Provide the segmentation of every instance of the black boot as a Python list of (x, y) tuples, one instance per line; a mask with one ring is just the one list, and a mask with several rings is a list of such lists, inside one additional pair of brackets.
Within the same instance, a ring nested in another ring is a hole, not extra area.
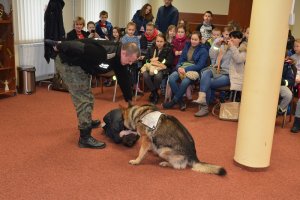
[(155, 104), (154, 105), (158, 103), (159, 98), (159, 94), (158, 94), (157, 90), (154, 90), (153, 92), (152, 90), (153, 96), (151, 103)]
[(79, 147), (82, 148), (89, 148), (100, 149), (105, 148), (106, 144), (102, 142), (98, 141), (94, 138), (91, 135), (91, 128), (87, 128), (85, 129), (80, 129), (80, 137), (78, 143)]
[(296, 133), (300, 132), (300, 118), (296, 117), (294, 119), (294, 123), (292, 129), (291, 127), (291, 132)]
[(177, 104), (177, 100), (174, 98), (169, 102), (167, 102), (162, 104), (163, 108), (167, 109), (171, 109), (172, 108)]
[(92, 128), (98, 128), (101, 122), (99, 121), (101, 120), (92, 120), (91, 124)]
[(154, 91), (151, 91), (151, 93), (149, 97), (149, 102), (153, 102), (154, 94), (155, 96)]

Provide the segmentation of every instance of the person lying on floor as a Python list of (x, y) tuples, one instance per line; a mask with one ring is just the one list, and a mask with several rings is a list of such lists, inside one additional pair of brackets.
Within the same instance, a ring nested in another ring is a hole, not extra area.
[(61, 75), (62, 79), (67, 86), (77, 113), (78, 123), (78, 127), (80, 131), (80, 135), (78, 143), (79, 147), (84, 148), (93, 148), (100, 149), (106, 146), (104, 142), (98, 141), (91, 136), (91, 131), (95, 126), (92, 119), (92, 114), (94, 103), (94, 98), (90, 86), (90, 75), (92, 75), (103, 72), (103, 66), (110, 66), (114, 70), (121, 88), (125, 100), (131, 105), (132, 95), (128, 71), (126, 66), (135, 62), (139, 56), (139, 50), (136, 44), (130, 43), (121, 46), (120, 44), (105, 40), (83, 39), (82, 40), (64, 41), (57, 42), (49, 40), (45, 40), (46, 45), (52, 45), (59, 55), (55, 60), (55, 64), (57, 71)]
[(104, 134), (110, 138), (117, 144), (122, 144), (128, 147), (132, 147), (140, 137), (137, 132), (130, 130), (126, 129), (124, 125), (124, 120), (122, 114), (122, 110), (120, 109), (114, 109), (110, 111), (103, 117), (103, 123), (102, 121), (101, 126), (104, 130)]

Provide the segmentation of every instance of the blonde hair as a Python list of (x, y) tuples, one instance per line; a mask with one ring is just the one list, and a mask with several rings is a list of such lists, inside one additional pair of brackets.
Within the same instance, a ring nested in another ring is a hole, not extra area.
[(299, 43), (300, 45), (300, 38), (296, 39), (295, 39), (294, 43)]
[(73, 24), (74, 28), (76, 23), (81, 24), (83, 24), (83, 28), (85, 25), (85, 21), (83, 17), (78, 16), (74, 19)]
[(214, 27), (212, 31), (221, 32), (222, 32), (220, 28), (216, 27), (215, 28)]
[(128, 28), (130, 26), (134, 26), (136, 30), (136, 24), (133, 22), (131, 21), (127, 23), (126, 28)]
[(229, 32), (229, 33), (233, 31), (233, 28), (229, 26), (225, 26), (223, 29), (223, 32)]
[(153, 22), (149, 22), (145, 25), (147, 26), (151, 26), (151, 27), (155, 28), (155, 24)]

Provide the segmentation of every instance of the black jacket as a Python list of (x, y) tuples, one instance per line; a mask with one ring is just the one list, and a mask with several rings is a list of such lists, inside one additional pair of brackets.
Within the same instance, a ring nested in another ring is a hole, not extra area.
[[(156, 57), (158, 57), (158, 60), (159, 62), (163, 62), (165, 59), (165, 64), (169, 70), (172, 66), (172, 62), (173, 64), (174, 55), (171, 46), (168, 44), (167, 43), (159, 53), (160, 54), (156, 53)], [(152, 48), (148, 48), (147, 53), (145, 56), (144, 61), (145, 62), (150, 62), (150, 59), (153, 58), (154, 53), (155, 49), (157, 53), (158, 51), (157, 47), (153, 45), (153, 47)]]
[[(65, 37), (65, 32), (62, 13), (63, 8), (65, 4), (63, 0), (50, 0), (44, 15), (44, 39), (49, 39), (57, 41), (62, 41)], [(55, 58), (57, 54), (56, 53), (53, 49), (53, 47), (48, 45), (45, 45), (45, 51), (44, 56), (46, 60), (49, 64), (51, 58)]]
[[(61, 62), (66, 63), (71, 66), (80, 66), (86, 73), (94, 75), (100, 73), (105, 73), (111, 70), (114, 70), (116, 76), (124, 97), (125, 101), (132, 101), (132, 94), (130, 78), (130, 74), (128, 70), (128, 66), (123, 66), (121, 63), (121, 43), (116, 43), (112, 41), (105, 40), (85, 39), (80, 40), (64, 41), (56, 46), (59, 51), (59, 55), (61, 59)], [(108, 64), (109, 68), (105, 70), (99, 66), (102, 64)], [(114, 58), (106, 59), (108, 54), (112, 55), (115, 54)]]
[(286, 86), (291, 87), (294, 85), (295, 81), (295, 72), (293, 71), (292, 64), (291, 64), (287, 62), (285, 62), (283, 68), (282, 76), (281, 85), (286, 85), (286, 80), (288, 84), (288, 85)]
[[(75, 40), (80, 39), (78, 37), (75, 29), (71, 30), (71, 31), (67, 33), (67, 38), (65, 39), (70, 40)], [(89, 34), (89, 33), (83, 30), (81, 30), (82, 35), (83, 33), (84, 38), (88, 38)]]
[[(148, 45), (148, 41), (149, 43), (150, 41), (149, 42), (144, 34), (143, 33), (140, 39), (140, 44), (141, 54), (144, 55), (146, 54), (148, 46), (147, 48)], [(154, 44), (155, 42), (155, 37), (151, 42)]]
[(105, 135), (111, 138), (114, 142), (118, 144), (121, 143), (128, 147), (132, 147), (136, 142), (139, 138), (139, 136), (134, 134), (129, 134), (122, 137), (120, 137), (120, 132), (124, 130), (125, 130), (123, 117), (122, 114), (122, 110), (120, 109), (116, 109), (112, 110), (105, 115), (103, 119), (103, 122), (105, 122), (105, 126), (103, 126), (104, 131)]

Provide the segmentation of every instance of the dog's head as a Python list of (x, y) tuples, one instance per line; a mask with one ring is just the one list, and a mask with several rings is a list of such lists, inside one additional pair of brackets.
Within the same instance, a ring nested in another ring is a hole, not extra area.
[(137, 106), (132, 106), (124, 107), (121, 105), (119, 105), (120, 109), (121, 109), (124, 122), (124, 126), (128, 129), (131, 130), (135, 130), (135, 126), (133, 125), (133, 121), (131, 117), (132, 117), (131, 114), (133, 108)]

